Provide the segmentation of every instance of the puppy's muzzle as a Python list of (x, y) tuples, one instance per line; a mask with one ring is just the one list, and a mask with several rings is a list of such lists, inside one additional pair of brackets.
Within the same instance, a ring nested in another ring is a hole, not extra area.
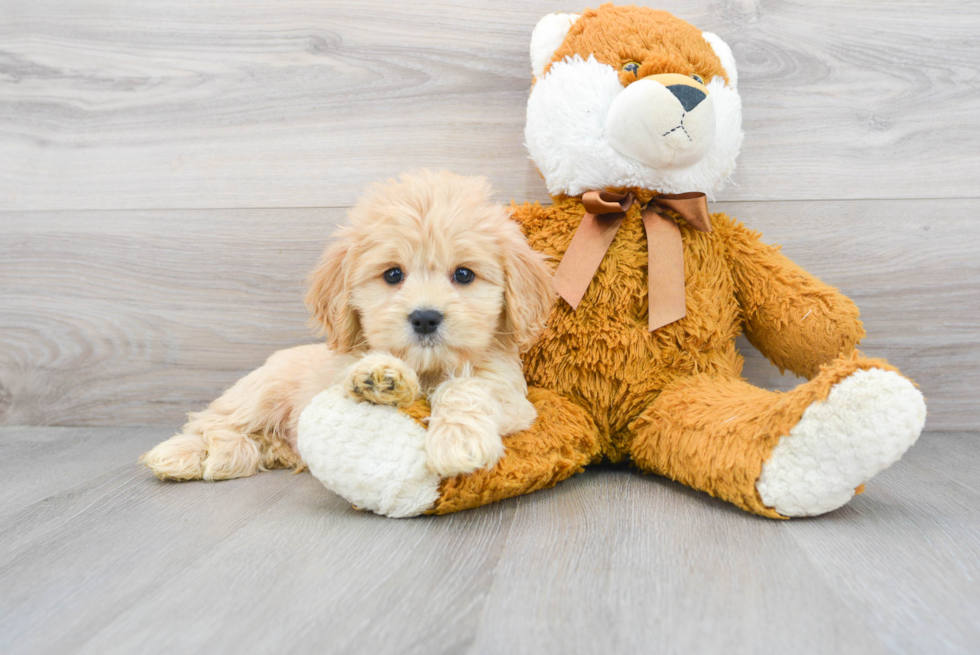
[(409, 320), (415, 333), (422, 336), (427, 336), (431, 335), (437, 331), (444, 318), (443, 314), (436, 310), (428, 309), (414, 310), (409, 316)]

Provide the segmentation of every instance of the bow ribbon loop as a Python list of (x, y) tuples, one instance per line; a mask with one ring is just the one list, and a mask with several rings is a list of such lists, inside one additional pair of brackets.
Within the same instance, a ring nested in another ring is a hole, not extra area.
[(624, 213), (629, 210), (635, 198), (632, 193), (620, 193), (605, 191), (590, 191), (582, 195), (582, 202), (586, 212), (595, 215), (601, 215), (608, 216), (620, 212)]
[[(686, 316), (684, 278), (683, 244), (678, 224), (664, 212), (670, 211), (679, 215), (693, 228), (703, 232), (711, 232), (711, 226), (705, 194), (698, 192), (667, 194), (653, 197), (643, 209), (641, 214), (648, 243), (649, 330), (653, 331)], [(555, 273), (552, 286), (573, 309), (577, 309), (635, 198), (631, 192), (589, 191), (581, 197), (586, 213)]]

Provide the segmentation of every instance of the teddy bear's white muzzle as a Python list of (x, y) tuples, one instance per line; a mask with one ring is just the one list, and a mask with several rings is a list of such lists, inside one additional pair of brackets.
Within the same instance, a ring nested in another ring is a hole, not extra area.
[(606, 135), (609, 142), (619, 153), (656, 169), (683, 168), (697, 163), (708, 152), (715, 135), (715, 114), (712, 98), (699, 86), (665, 83), (650, 76), (633, 82), (617, 96), (610, 107), (605, 124)]

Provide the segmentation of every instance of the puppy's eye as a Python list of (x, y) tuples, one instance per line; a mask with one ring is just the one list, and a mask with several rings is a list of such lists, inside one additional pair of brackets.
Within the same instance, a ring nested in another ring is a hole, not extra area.
[(384, 271), (383, 278), (388, 284), (393, 285), (400, 283), (404, 277), (402, 270), (398, 267), (394, 267)]
[(705, 84), (703, 79), (700, 75), (696, 74), (693, 74), (689, 77), (691, 77), (696, 81), (701, 84)]
[(470, 284), (475, 278), (475, 274), (471, 269), (460, 267), (455, 270), (453, 276), (453, 280), (460, 284)]
[(635, 75), (639, 73), (638, 72), (640, 66), (639, 62), (631, 61), (623, 65), (622, 70), (631, 73)]

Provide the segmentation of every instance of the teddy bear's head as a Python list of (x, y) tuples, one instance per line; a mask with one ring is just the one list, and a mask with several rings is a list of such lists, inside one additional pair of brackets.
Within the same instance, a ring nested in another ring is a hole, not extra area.
[(742, 139), (740, 98), (737, 92), (737, 74), (731, 50), (717, 35), (702, 31), (664, 11), (640, 7), (607, 5), (578, 14), (551, 14), (541, 19), (533, 31), (530, 49), (534, 83), (528, 103), (525, 139), (530, 155), (544, 177), (550, 193), (570, 195), (609, 188), (636, 188), (668, 193), (702, 191), (711, 196), (732, 174)]

